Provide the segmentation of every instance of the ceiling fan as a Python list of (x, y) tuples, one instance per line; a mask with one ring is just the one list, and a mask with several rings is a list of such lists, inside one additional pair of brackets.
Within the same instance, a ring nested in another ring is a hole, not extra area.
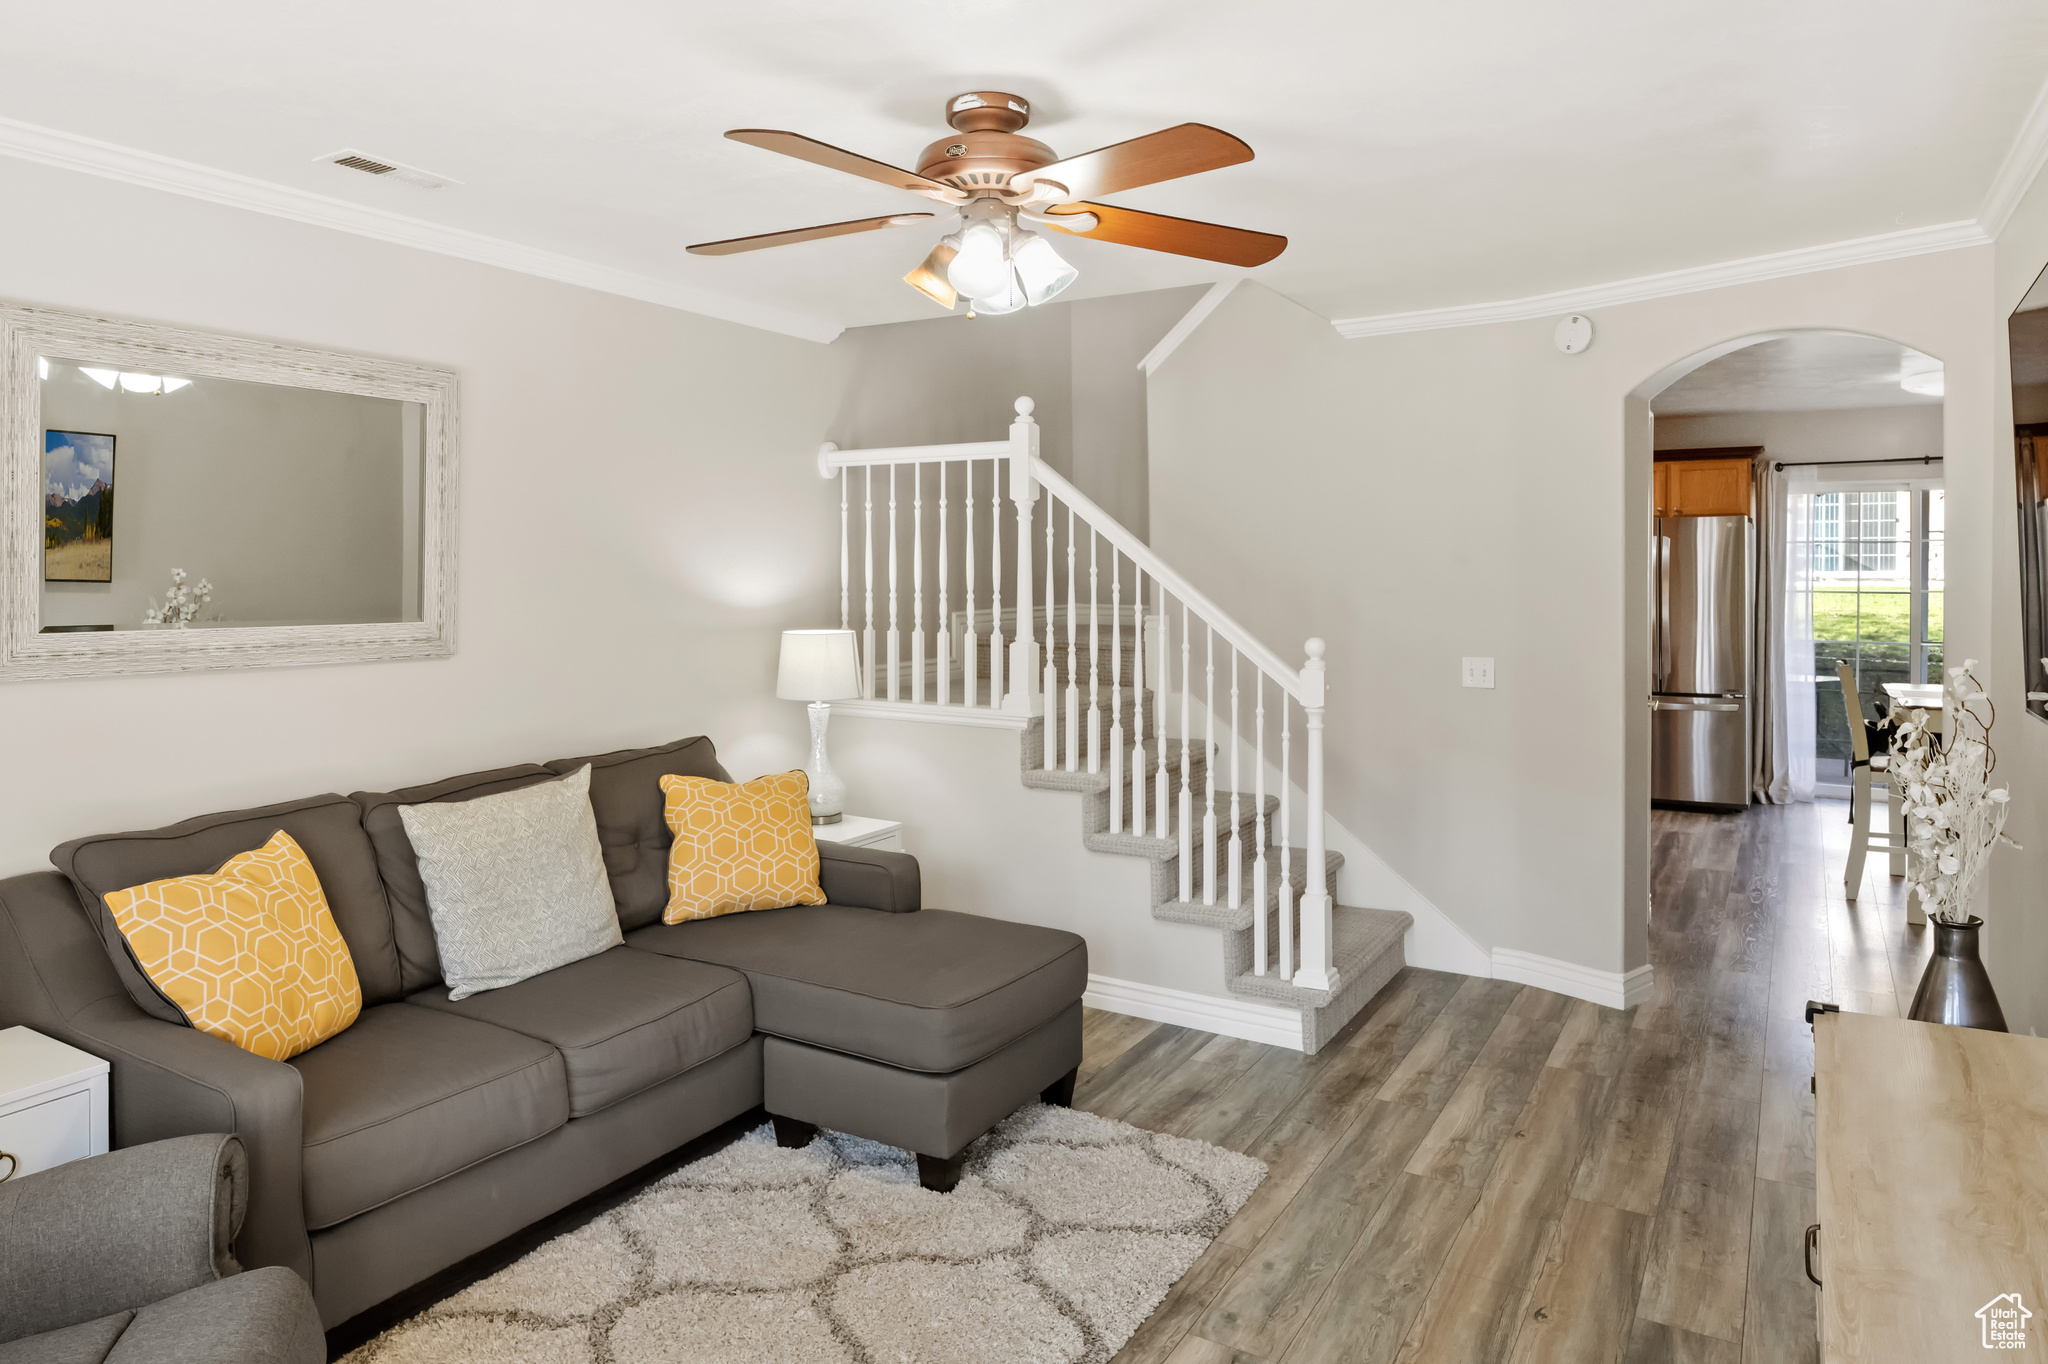
[[(785, 130), (735, 129), (727, 138), (883, 183), (958, 209), (959, 223), (904, 280), (948, 310), (965, 297), (971, 313), (1001, 314), (1048, 301), (1078, 276), (1034, 228), (1247, 267), (1275, 259), (1288, 244), (1282, 236), (1095, 203), (1095, 197), (1249, 161), (1254, 153), (1242, 140), (1209, 125), (1187, 123), (1062, 160), (1047, 145), (1019, 134), (1032, 113), (1026, 99), (1005, 92), (979, 91), (957, 95), (947, 103), (946, 117), (955, 134), (929, 144), (913, 173)], [(908, 212), (690, 245), (691, 254), (722, 255), (931, 221), (933, 212)]]

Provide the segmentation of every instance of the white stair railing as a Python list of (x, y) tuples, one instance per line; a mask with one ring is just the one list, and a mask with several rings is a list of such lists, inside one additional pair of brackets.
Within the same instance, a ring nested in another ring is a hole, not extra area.
[[(1043, 770), (1106, 775), (1110, 833), (1166, 840), (1177, 855), (1179, 902), (1250, 909), (1254, 971), (1318, 991), (1337, 988), (1325, 851), (1323, 748), (1326, 691), (1323, 641), (1310, 638), (1299, 669), (1285, 663), (1041, 458), (1032, 399), (1019, 398), (1008, 440), (860, 450), (820, 449), (819, 474), (841, 482), (840, 625), (855, 629), (851, 576), (856, 530), (862, 543), (866, 618), (860, 623), (865, 695), (888, 712), (912, 719), (981, 708), (1043, 719)], [(910, 638), (898, 627), (899, 475), (909, 481)], [(1296, 899), (1292, 816), (1294, 712), (1303, 716), (1302, 890)], [(886, 544), (886, 622), (876, 630), (874, 584), (876, 549)], [(936, 559), (937, 615), (926, 625), (924, 560)], [(1005, 588), (1004, 497), (1015, 514), (1013, 571)], [(850, 525), (850, 483), (857, 471), (863, 485), (861, 525)], [(1226, 764), (1228, 833), (1219, 826), (1218, 764)], [(883, 524), (878, 528), (873, 484), (879, 468), (888, 482)], [(952, 610), (947, 586), (958, 563), (965, 609)], [(978, 555), (987, 552), (988, 596), (979, 598)], [(935, 536), (927, 544), (927, 490), (936, 500)], [(1251, 689), (1250, 726), (1241, 728), (1241, 688)], [(1267, 818), (1268, 781), (1278, 796), (1278, 820)], [(1244, 792), (1240, 764), (1249, 760), (1253, 789)], [(1035, 525), (1040, 498), (1045, 501), (1042, 533)], [(1227, 709), (1218, 710), (1218, 666)], [(1106, 575), (1108, 629), (1101, 628)]]

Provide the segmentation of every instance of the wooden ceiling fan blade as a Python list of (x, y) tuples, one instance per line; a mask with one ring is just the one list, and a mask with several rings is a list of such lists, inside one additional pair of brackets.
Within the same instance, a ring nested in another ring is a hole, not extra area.
[(1036, 180), (1053, 181), (1065, 186), (1067, 200), (1087, 199), (1249, 161), (1255, 156), (1249, 145), (1225, 131), (1198, 123), (1187, 123), (1059, 161), (1013, 177), (1014, 187)]
[(843, 222), (696, 244), (686, 248), (689, 253), (701, 255), (726, 255), (916, 223), (936, 217), (930, 212), (912, 212)]
[(735, 129), (724, 134), (727, 138), (932, 198), (951, 200), (959, 198), (958, 192), (945, 185), (919, 175), (790, 131), (758, 129)]
[(1275, 258), (1287, 248), (1287, 237), (1089, 202), (1074, 202), (1055, 206), (1045, 211), (1048, 219), (1089, 213), (1099, 219), (1098, 225), (1086, 232), (1073, 232), (1049, 220), (1046, 225), (1061, 233), (1245, 267), (1257, 266)]

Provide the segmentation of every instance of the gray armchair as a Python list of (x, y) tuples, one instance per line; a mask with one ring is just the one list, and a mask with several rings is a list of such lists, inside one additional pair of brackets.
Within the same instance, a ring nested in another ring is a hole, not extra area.
[(243, 1273), (230, 1250), (247, 1206), (248, 1166), (242, 1142), (230, 1134), (183, 1136), (115, 1151), (0, 1184), (0, 1364), (160, 1364), (204, 1360), (214, 1364), (325, 1364), (325, 1339), (311, 1293), (296, 1273), (278, 1266)]

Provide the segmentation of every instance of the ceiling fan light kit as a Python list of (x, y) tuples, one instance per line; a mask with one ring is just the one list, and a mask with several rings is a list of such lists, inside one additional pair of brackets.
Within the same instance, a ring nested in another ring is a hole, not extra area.
[[(1073, 283), (1079, 274), (1034, 227), (1245, 267), (1266, 263), (1286, 249), (1285, 237), (1094, 203), (1090, 198), (1252, 160), (1251, 147), (1222, 130), (1191, 122), (1061, 161), (1050, 147), (1020, 133), (1031, 117), (1029, 102), (1008, 92), (978, 91), (959, 94), (946, 103), (947, 122), (956, 132), (927, 146), (914, 173), (785, 130), (735, 129), (726, 137), (882, 183), (955, 208), (960, 223), (903, 280), (949, 311), (964, 301), (972, 313), (1004, 314), (1049, 301)], [(935, 214), (918, 211), (691, 245), (694, 255), (723, 255), (930, 221)]]

